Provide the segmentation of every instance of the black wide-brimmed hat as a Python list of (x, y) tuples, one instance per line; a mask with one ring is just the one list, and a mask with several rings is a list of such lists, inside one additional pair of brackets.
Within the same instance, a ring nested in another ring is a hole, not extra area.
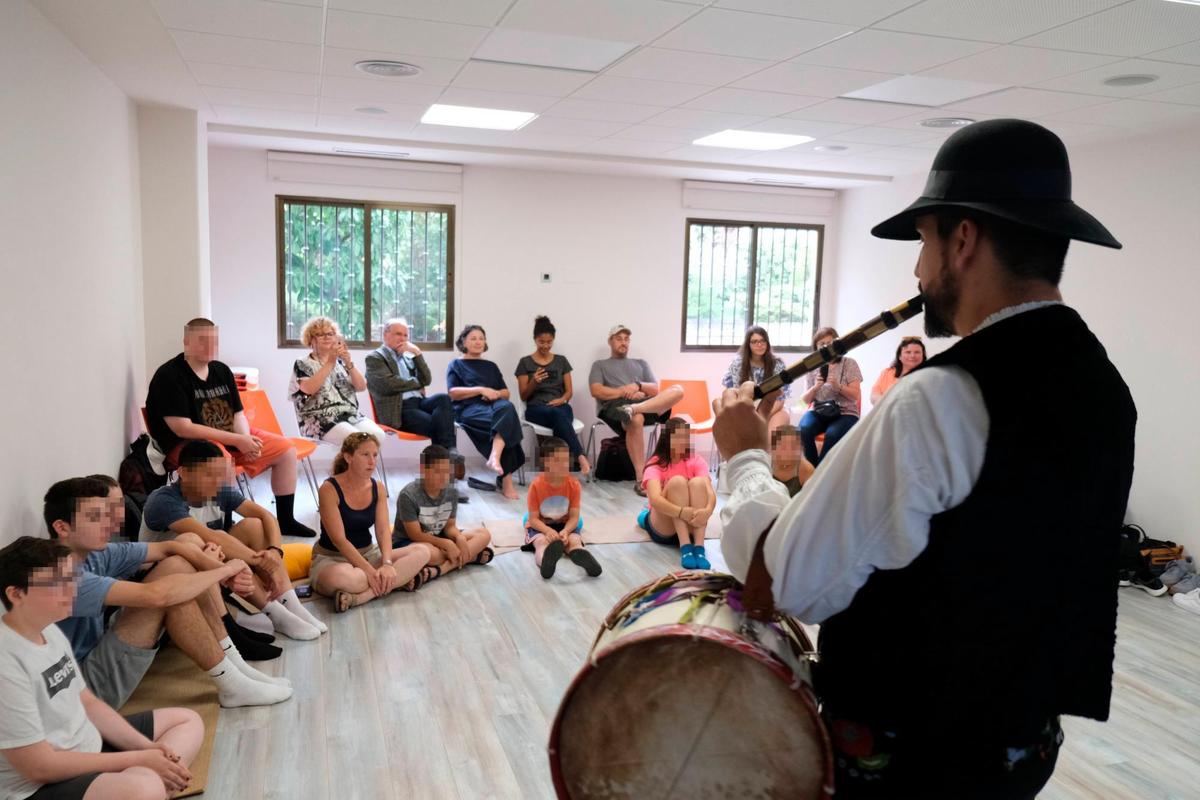
[(1014, 119), (999, 119), (977, 122), (952, 134), (938, 150), (921, 197), (903, 211), (872, 228), (872, 235), (883, 239), (918, 240), (915, 222), (919, 216), (944, 208), (961, 208), (975, 211), (1073, 239), (1118, 249), (1123, 247), (1101, 223), (1071, 200), (1071, 172), (1065, 147), (1057, 135), (1036, 123)]

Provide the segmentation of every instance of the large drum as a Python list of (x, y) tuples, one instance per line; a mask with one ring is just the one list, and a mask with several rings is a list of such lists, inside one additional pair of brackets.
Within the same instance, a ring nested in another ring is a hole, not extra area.
[(716, 572), (694, 571), (674, 573), (637, 589), (621, 600), (607, 617), (584, 666), (565, 693), (551, 732), (550, 760), (557, 797), (653, 800), (706, 800), (710, 798), (823, 798), (833, 793), (831, 749), (810, 688), (810, 666), (816, 651), (796, 620), (779, 614), (767, 622), (752, 621), (742, 610), (740, 584), (731, 576)]

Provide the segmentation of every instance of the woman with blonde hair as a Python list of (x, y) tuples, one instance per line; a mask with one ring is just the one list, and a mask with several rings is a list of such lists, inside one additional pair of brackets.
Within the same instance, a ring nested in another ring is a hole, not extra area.
[(367, 390), (366, 378), (355, 364), (335, 321), (328, 317), (318, 316), (305, 323), (300, 334), (301, 341), (312, 350), (307, 356), (295, 361), (288, 391), (294, 405), (301, 435), (338, 445), (355, 431), (370, 433), (381, 446), (386, 436), (379, 426), (360, 412), (356, 393)]
[[(317, 593), (334, 598), (334, 610), (339, 613), (388, 594), (394, 590), (416, 591), (437, 571), (425, 568), (431, 555), (423, 546), (408, 546), (393, 550), (386, 489), (372, 477), (378, 457), (378, 444), (369, 433), (355, 432), (346, 437), (334, 462), (331, 476), (322, 485), (319, 492), (320, 538), (314, 545), (309, 577)], [(372, 542), (372, 526), (376, 534)]]

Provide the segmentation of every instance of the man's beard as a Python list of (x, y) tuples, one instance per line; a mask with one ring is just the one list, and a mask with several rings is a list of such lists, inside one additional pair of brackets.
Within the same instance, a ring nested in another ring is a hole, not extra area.
[(924, 301), (924, 328), (927, 335), (932, 338), (950, 337), (956, 335), (953, 323), (959, 300), (959, 294), (957, 282), (947, 263), (944, 259), (938, 288), (919, 287)]

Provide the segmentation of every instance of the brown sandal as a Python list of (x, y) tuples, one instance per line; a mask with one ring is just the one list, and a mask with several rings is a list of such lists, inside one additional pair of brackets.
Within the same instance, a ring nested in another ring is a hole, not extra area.
[(355, 594), (342, 590), (338, 590), (334, 596), (334, 613), (343, 613), (356, 606), (355, 598)]
[(490, 546), (486, 546), (475, 559), (472, 563), (480, 565), (485, 565), (491, 562), (495, 555), (494, 549)]
[(401, 588), (401, 591), (410, 592), (414, 592), (430, 581), (440, 576), (441, 572), (439, 566), (427, 565), (420, 570), (412, 579)]

